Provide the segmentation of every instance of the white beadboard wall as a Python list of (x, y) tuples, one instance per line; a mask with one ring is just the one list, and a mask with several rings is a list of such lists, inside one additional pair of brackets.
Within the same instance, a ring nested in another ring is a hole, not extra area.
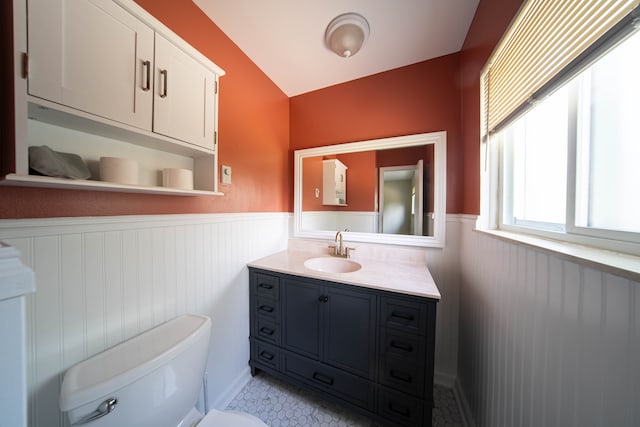
[(442, 297), (437, 306), (434, 381), (439, 384), (452, 388), (457, 375), (458, 355), (458, 328), (459, 314), (460, 280), (459, 255), (460, 251), (460, 226), (467, 216), (448, 214), (446, 228), (446, 244), (444, 248), (425, 248), (426, 262)]
[(0, 220), (0, 239), (20, 249), (24, 263), (34, 269), (36, 274), (37, 292), (27, 299), (29, 419), (31, 427), (55, 427), (68, 425), (58, 408), (58, 396), (64, 370), (71, 365), (177, 315), (187, 312), (206, 314), (213, 319), (212, 343), (208, 366), (209, 395), (211, 407), (224, 407), (248, 378), (248, 352), (249, 318), (247, 262), (286, 248), (289, 234), (290, 213), (226, 214), (75, 218), (35, 220)]
[(462, 224), (460, 257), (461, 273), (458, 377), (456, 383), (456, 394), (465, 410), (468, 425), (499, 427), (538, 426), (640, 426), (640, 283), (602, 272), (558, 257), (548, 253), (508, 242), (474, 231), (474, 221), (468, 220)]

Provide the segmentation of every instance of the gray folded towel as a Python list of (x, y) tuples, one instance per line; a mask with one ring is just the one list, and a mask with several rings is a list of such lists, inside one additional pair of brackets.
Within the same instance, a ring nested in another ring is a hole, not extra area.
[(46, 176), (75, 179), (87, 179), (92, 176), (87, 166), (81, 157), (72, 153), (56, 152), (45, 145), (43, 146), (32, 146), (28, 148), (29, 156), (29, 167), (39, 174)]

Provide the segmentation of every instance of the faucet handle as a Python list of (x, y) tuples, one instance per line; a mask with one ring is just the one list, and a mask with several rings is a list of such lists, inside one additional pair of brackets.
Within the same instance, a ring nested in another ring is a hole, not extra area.
[(345, 250), (345, 256), (346, 258), (350, 258), (351, 254), (351, 252), (356, 250), (356, 248), (350, 247), (346, 247)]
[(338, 250), (338, 247), (335, 245), (328, 245), (329, 253), (331, 255), (336, 255)]

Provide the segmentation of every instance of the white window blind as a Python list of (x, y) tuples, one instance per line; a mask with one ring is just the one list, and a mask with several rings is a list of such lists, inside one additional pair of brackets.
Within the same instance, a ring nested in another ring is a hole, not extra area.
[(482, 107), (482, 138), (503, 124), (517, 111), (534, 101), (533, 95), (569, 66), (610, 30), (624, 19), (633, 19), (629, 14), (640, 5), (640, 0), (528, 0), (523, 5), (490, 58), (481, 75)]

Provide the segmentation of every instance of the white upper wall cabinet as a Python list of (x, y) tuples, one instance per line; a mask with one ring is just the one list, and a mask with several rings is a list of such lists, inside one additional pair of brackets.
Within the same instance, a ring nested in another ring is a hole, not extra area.
[(214, 120), (216, 113), (216, 96), (217, 86), (216, 75), (204, 67), (157, 33), (155, 39), (155, 70), (154, 131), (161, 134), (211, 149), (215, 149)]
[(29, 0), (28, 21), (29, 78), (28, 83), (29, 94), (106, 118), (147, 130), (151, 130), (153, 101), (152, 90), (154, 43), (154, 31), (111, 0), (91, 0), (87, 1), (65, 0)]
[[(217, 148), (218, 82), (225, 72), (132, 0), (13, 0), (15, 117), (15, 168), (0, 179), (0, 185), (21, 185), (94, 190), (189, 195), (218, 195), (218, 152)], [(28, 147), (46, 145), (56, 151), (78, 154), (85, 162), (93, 175), (87, 180), (71, 180), (32, 174), (29, 166)], [(105, 156), (137, 160), (139, 166), (138, 185), (121, 185), (100, 180), (98, 162)], [(191, 169), (194, 179), (194, 190), (162, 187), (162, 171), (168, 168)]]

